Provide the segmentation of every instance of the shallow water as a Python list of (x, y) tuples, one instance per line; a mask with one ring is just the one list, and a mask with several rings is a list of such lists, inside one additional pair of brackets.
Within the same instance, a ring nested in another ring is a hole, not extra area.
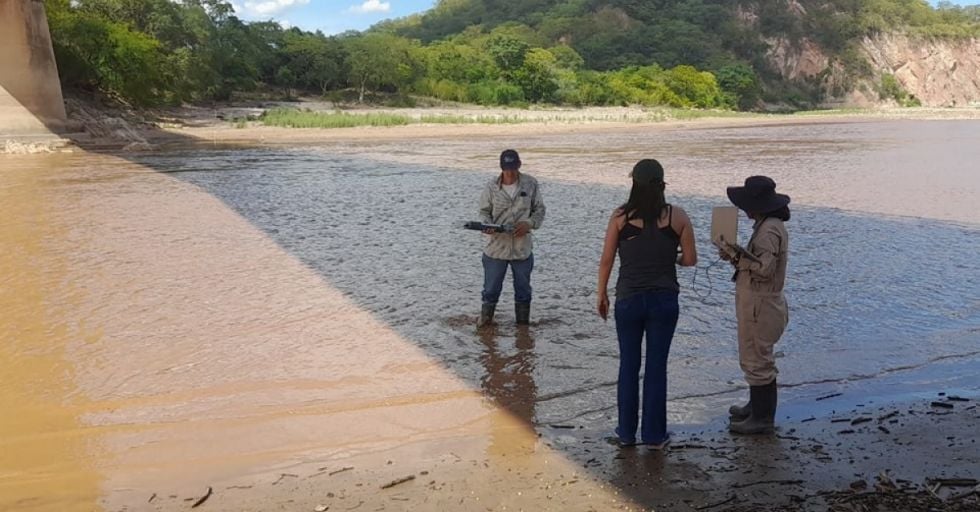
[[(671, 398), (684, 398), (726, 392), (742, 384), (735, 356), (732, 286), (726, 271), (705, 242), (712, 205), (723, 204), (724, 175), (772, 174), (789, 193), (799, 196), (791, 224), (791, 266), (788, 284), (792, 322), (779, 347), (782, 383), (787, 385), (868, 377), (938, 359), (980, 353), (980, 270), (976, 267), (980, 227), (975, 211), (980, 175), (965, 171), (978, 149), (963, 143), (980, 137), (980, 123), (882, 123), (667, 132), (647, 150), (643, 134), (619, 134), (602, 143), (622, 155), (657, 155), (667, 147), (677, 171), (668, 165), (669, 188), (695, 192), (672, 193), (670, 200), (688, 209), (700, 234), (700, 271), (681, 270), (682, 313), (671, 356)], [(442, 150), (448, 159), (469, 161), (483, 144), (457, 142), (447, 149), (437, 144), (376, 146), (373, 154), (388, 153), (384, 161), (336, 157), (333, 148), (289, 151), (273, 155), (264, 150), (162, 156), (143, 161), (153, 168), (168, 169), (192, 160), (196, 169), (178, 176), (221, 199), (334, 285), (474, 385), (486, 372), (471, 324), (479, 303), (481, 235), (452, 228), (460, 220), (475, 218), (475, 197), (490, 173), (393, 162), (418, 160)], [(625, 198), (625, 164), (596, 178), (597, 167), (616, 167), (616, 162), (575, 167), (573, 162), (590, 159), (589, 140), (561, 140), (566, 150), (559, 162), (549, 161), (557, 152), (539, 148), (552, 140), (526, 140), (524, 160), (529, 173), (541, 167), (549, 218), (536, 237), (535, 302), (536, 364), (522, 366), (533, 378), (537, 395), (536, 416), (541, 423), (564, 422), (591, 411), (608, 412), (618, 362), (613, 327), (594, 316), (594, 278), (607, 212)], [(505, 346), (515, 345), (509, 290), (502, 298), (498, 336)], [(917, 173), (909, 167), (930, 159), (936, 170), (923, 173), (914, 188), (921, 200), (914, 202), (904, 178)], [(815, 206), (816, 198), (840, 198), (833, 208)], [(890, 212), (886, 215), (843, 209), (858, 200), (865, 210)], [(842, 176), (859, 176), (854, 185), (838, 183)], [(742, 219), (742, 240), (747, 239), (749, 223)], [(897, 204), (921, 217), (902, 216)], [(619, 187), (605, 183), (619, 173)], [(682, 168), (697, 161), (698, 172)], [(943, 221), (953, 211), (958, 222)], [(794, 161), (795, 170), (780, 167)]]
[[(1, 426), (9, 440), (0, 491), (31, 481), (40, 491), (59, 485), (83, 496), (124, 494), (194, 459), (224, 477), (369, 449), (379, 437), (396, 441), (429, 436), (435, 425), (462, 430), (487, 415), (469, 389), (494, 399), (525, 424), (550, 434), (549, 426), (571, 424), (604, 430), (614, 412), (617, 357), (614, 327), (594, 315), (596, 268), (607, 216), (626, 197), (630, 164), (643, 157), (659, 157), (666, 166), (670, 200), (689, 211), (699, 236), (699, 270), (681, 270), (681, 318), (670, 357), (670, 421), (700, 424), (718, 415), (711, 398), (743, 387), (736, 357), (732, 283), (706, 242), (711, 206), (724, 204), (724, 189), (751, 174), (769, 174), (794, 198), (789, 279), (791, 325), (778, 346), (781, 384), (791, 387), (823, 382), (877, 379), (951, 358), (975, 360), (980, 352), (980, 216), (975, 207), (980, 194), (980, 122), (885, 122), (666, 131), (637, 129), (606, 134), (331, 144), (299, 149), (195, 149), (121, 158), (88, 154), (6, 159), (0, 187), (5, 254), (0, 261), (3, 289), (2, 408), (23, 421)], [(521, 149), (526, 170), (540, 179), (549, 215), (535, 237), (533, 325), (526, 332), (515, 328), (508, 280), (493, 333), (478, 335), (473, 325), (479, 307), (481, 235), (457, 227), (476, 216), (476, 200), (502, 146)], [(385, 422), (386, 409), (408, 404), (426, 411), (427, 420)], [(378, 424), (350, 426), (342, 418), (349, 411), (369, 412)], [(522, 449), (491, 438), (489, 451)], [(52, 466), (36, 459), (63, 458)]]

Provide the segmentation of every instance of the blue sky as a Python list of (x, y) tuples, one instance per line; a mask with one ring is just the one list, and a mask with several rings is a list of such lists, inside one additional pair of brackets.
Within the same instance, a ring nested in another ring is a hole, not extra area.
[[(437, 0), (231, 0), (239, 16), (247, 20), (277, 20), (285, 26), (296, 26), (306, 30), (320, 30), (329, 35), (349, 30), (363, 30), (384, 19), (397, 18), (428, 10), (435, 4)], [(955, 5), (976, 5), (980, 0), (952, 0)]]
[(296, 26), (306, 30), (320, 30), (329, 35), (352, 29), (363, 30), (382, 20), (402, 17), (427, 10), (436, 4), (436, 0), (230, 0), (240, 17), (247, 20), (277, 20), (285, 26)]

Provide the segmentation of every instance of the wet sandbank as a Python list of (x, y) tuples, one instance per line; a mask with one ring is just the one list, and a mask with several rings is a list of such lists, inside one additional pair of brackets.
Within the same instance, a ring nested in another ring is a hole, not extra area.
[[(781, 435), (800, 439), (777, 439), (773, 443), (730, 439), (717, 419), (708, 425), (714, 431), (680, 428), (679, 447), (659, 461), (646, 457), (633, 461), (641, 467), (651, 464), (648, 471), (636, 472), (623, 464), (618, 452), (602, 443), (603, 432), (572, 424), (573, 429), (555, 428), (548, 424), (536, 425), (546, 446), (551, 444), (598, 478), (599, 482), (607, 482), (628, 501), (614, 506), (626, 508), (654, 506), (658, 509), (683, 510), (720, 503), (733, 496), (723, 491), (734, 485), (747, 485), (746, 495), (713, 509), (753, 505), (797, 507), (801, 510), (823, 499), (825, 506), (830, 498), (819, 494), (847, 488), (858, 479), (857, 472), (872, 486), (874, 476), (886, 467), (874, 467), (870, 461), (881, 460), (880, 455), (895, 453), (899, 459), (912, 461), (911, 468), (895, 478), (920, 483), (942, 467), (928, 464), (936, 454), (931, 446), (907, 444), (903, 441), (884, 445), (887, 434), (875, 428), (856, 428), (854, 433), (842, 434), (832, 429), (838, 409), (856, 414), (863, 410), (853, 401), (821, 400), (818, 408), (808, 401), (793, 401), (795, 390), (788, 390), (784, 407), (794, 415), (781, 423)], [(382, 160), (410, 163), (430, 162), (464, 168), (478, 166), (479, 151), (455, 151), (456, 147), (440, 150), (452, 155), (441, 159), (433, 141), (489, 136), (498, 144), (528, 136), (557, 137), (564, 134), (659, 132), (695, 128), (763, 127), (777, 125), (790, 126), (801, 123), (842, 124), (871, 122), (877, 119), (843, 116), (826, 118), (775, 120), (706, 120), (648, 125), (601, 123), (574, 125), (443, 126), (372, 129), (352, 129), (347, 131), (275, 129), (260, 128), (237, 135), (230, 131), (213, 133), (213, 140), (288, 146), (298, 144), (326, 143), (348, 154), (364, 154)], [(399, 479), (398, 472), (368, 473), (359, 479), (350, 474), (350, 481), (337, 484), (345, 489), (354, 488), (348, 495), (358, 497), (348, 504), (353, 507), (360, 503), (398, 510), (405, 500), (417, 500), (412, 508), (423, 507), (432, 500), (439, 504), (450, 504), (461, 490), (467, 490), (493, 510), (507, 504), (529, 509), (542, 508), (558, 495), (548, 492), (576, 479), (541, 479), (537, 487), (527, 485), (528, 474), (520, 474), (514, 481), (502, 481), (473, 475), (442, 487), (451, 491), (441, 495), (431, 488), (404, 492), (385, 504), (385, 496), (369, 482), (387, 482)], [(942, 415), (943, 424), (927, 411), (907, 421), (908, 430), (901, 430), (908, 439), (915, 438), (917, 431), (941, 430), (964, 439), (977, 415)], [(740, 452), (756, 445), (762, 447), (757, 455), (739, 455), (737, 467), (746, 474), (719, 467), (718, 453)], [(943, 453), (947, 465), (973, 474), (977, 473), (977, 460), (956, 460), (958, 454), (955, 446)], [(786, 497), (786, 483), (752, 485), (760, 474), (764, 480), (803, 480), (807, 483), (791, 491), (800, 502)], [(833, 447), (833, 455), (798, 456), (803, 442)], [(542, 171), (547, 176), (564, 180), (561, 168), (576, 157), (575, 151)], [(436, 466), (468, 463), (476, 468), (486, 459), (477, 458), (466, 461), (431, 460)], [(414, 473), (417, 479), (391, 489), (417, 485), (422, 479), (421, 471), (434, 472), (421, 464)], [(516, 501), (502, 501), (500, 487), (522, 493)], [(893, 392), (891, 397), (902, 401), (880, 407), (903, 408), (914, 402)], [(397, 142), (404, 140), (408, 144), (417, 139), (430, 139), (423, 147), (409, 150)], [(488, 480), (495, 484), (493, 493), (485, 494), (472, 489), (484, 489)], [(718, 400), (722, 412), (735, 397), (729, 395)], [(650, 486), (657, 470), (667, 485)], [(295, 492), (301, 496), (314, 490), (299, 484)], [(942, 392), (925, 385), (918, 389), (922, 393)], [(371, 144), (395, 141), (393, 145), (370, 148)], [(705, 444), (707, 448), (684, 448), (688, 444)], [(557, 510), (569, 507), (567, 502), (551, 508)], [(295, 499), (283, 495), (271, 501)], [(594, 180), (606, 183), (607, 177), (603, 175)], [(771, 464), (771, 459), (780, 459), (783, 464)], [(581, 511), (590, 509), (583, 503), (579, 503)], [(964, 363), (975, 368), (977, 361)], [(867, 390), (875, 387), (870, 381)], [(869, 450), (871, 444), (881, 444)], [(680, 479), (687, 483), (671, 482)]]
[[(664, 457), (641, 450), (624, 454), (602, 442), (604, 422), (528, 421), (527, 406), (488, 383), (483, 390), (464, 384), (415, 345), (425, 340), (399, 330), (360, 296), (337, 289), (330, 272), (317, 272), (283, 249), (290, 244), (250, 217), (237, 215), (202, 187), (172, 179), (178, 175), (117, 161), (95, 172), (31, 174), (9, 187), (8, 239), (36, 251), (9, 254), (2, 264), (12, 290), (43, 292), (9, 295), (14, 328), (23, 329), (25, 352), (11, 356), (27, 375), (59, 375), (59, 364), (75, 368), (71, 381), (82, 389), (27, 389), (24, 394), (67, 392), (67, 402), (51, 399), (52, 409), (69, 418), (54, 438), (72, 441), (69, 462), (91, 459), (98, 471), (77, 470), (86, 476), (87, 494), (63, 496), (58, 486), (44, 486), (44, 474), (30, 474), (41, 486), (42, 501), (20, 502), (25, 510), (89, 510), (95, 496), (106, 510), (186, 509), (213, 487), (201, 510), (343, 509), (508, 509), (596, 510), (709, 506), (730, 499), (730, 485), (752, 483), (754, 478), (815, 482), (791, 492), (810, 504), (816, 493), (848, 486), (869, 445), (891, 440), (871, 422), (855, 425), (853, 435), (834, 431), (837, 411), (860, 412), (850, 395), (814, 401), (841, 390), (787, 389), (780, 434), (800, 439), (731, 440), (719, 424), (697, 427), (679, 425), (677, 446)], [(912, 410), (907, 437), (939, 429), (954, 437), (976, 417), (963, 413), (973, 404), (953, 404), (956, 414), (937, 416), (926, 403), (900, 403), (902, 411)], [(489, 374), (545, 347), (553, 322), (534, 326), (538, 349), (506, 346), (510, 339), (497, 339), (497, 348), (479, 348)], [(935, 452), (895, 443), (889, 449), (924, 466), (895, 476), (916, 483), (933, 476)], [(749, 496), (710, 509), (739, 506), (785, 494), (786, 483), (739, 488)], [(794, 459), (802, 449), (852, 436), (858, 441), (825, 458)], [(63, 360), (30, 364), (31, 346), (52, 342), (64, 348)], [(50, 305), (67, 333), (46, 332), (42, 310)], [(945, 459), (952, 469), (976, 475), (976, 459)], [(950, 388), (925, 377), (918, 384), (921, 393), (937, 394)], [(411, 161), (450, 148), (424, 149), (391, 157)], [(453, 330), (469, 332), (472, 319), (464, 314), (451, 317)], [(46, 440), (27, 435), (7, 440), (10, 447), (27, 438), (27, 452)], [(480, 147), (442, 157), (462, 161), (481, 153)], [(571, 181), (558, 164), (542, 170), (550, 177)], [(717, 398), (719, 412), (742, 394), (737, 391)], [(879, 469), (869, 464), (860, 470), (868, 484)], [(268, 210), (277, 216), (297, 215), (278, 206)], [(877, 375), (855, 389), (873, 389)], [(804, 415), (815, 403), (824, 414)], [(733, 480), (739, 471), (750, 471), (745, 480)], [(596, 180), (623, 179), (620, 172)], [(549, 383), (539, 373), (538, 390)], [(760, 455), (744, 455), (758, 444)], [(381, 489), (410, 475), (416, 478)], [(356, 266), (337, 260), (338, 269)]]
[[(732, 436), (716, 425), (697, 430), (680, 430), (665, 453), (642, 447), (623, 449), (606, 444), (601, 433), (571, 429), (567, 435), (552, 431), (524, 448), (540, 456), (511, 452), (512, 460), (489, 458), (449, 439), (430, 449), (445, 455), (426, 458), (426, 447), (399, 448), (370, 456), (335, 461), (328, 465), (313, 463), (285, 468), (248, 482), (232, 481), (216, 485), (208, 506), (218, 510), (323, 510), (440, 510), (656, 510), (660, 511), (825, 510), (855, 502), (878, 504), (899, 500), (908, 507), (891, 510), (919, 510), (923, 503), (931, 510), (975, 510), (980, 503), (978, 495), (965, 495), (980, 473), (980, 449), (977, 444), (975, 425), (980, 416), (976, 394), (968, 397), (939, 392), (933, 400), (899, 401), (864, 407), (837, 407), (833, 398), (824, 399), (832, 413), (781, 422), (776, 436)], [(550, 463), (543, 450), (553, 444), (581, 465), (580, 471), (556, 474), (542, 470)], [(154, 510), (179, 510), (197, 496), (159, 492), (153, 501)], [(585, 481), (607, 482), (599, 488), (612, 490), (612, 499), (596, 500)]]

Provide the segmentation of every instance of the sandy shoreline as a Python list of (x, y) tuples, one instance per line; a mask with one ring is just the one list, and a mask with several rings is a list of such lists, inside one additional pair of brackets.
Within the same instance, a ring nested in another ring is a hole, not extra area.
[(144, 132), (151, 142), (160, 144), (199, 143), (223, 143), (257, 145), (284, 145), (356, 140), (389, 140), (481, 137), (591, 133), (608, 133), (641, 129), (668, 130), (691, 128), (752, 127), (787, 125), (868, 122), (887, 120), (980, 120), (980, 109), (884, 109), (876, 111), (836, 112), (815, 112), (792, 115), (747, 115), (739, 118), (728, 115), (710, 116), (683, 120), (666, 118), (659, 121), (645, 121), (641, 110), (625, 108), (589, 108), (570, 111), (573, 115), (553, 110), (514, 111), (494, 109), (434, 111), (430, 109), (367, 109), (371, 112), (396, 113), (416, 118), (422, 115), (440, 114), (477, 117), (491, 115), (521, 118), (523, 122), (508, 124), (420, 124), (402, 126), (341, 128), (334, 129), (266, 127), (252, 121), (243, 127), (235, 127), (232, 123), (220, 121), (219, 117), (234, 118), (236, 110), (229, 112), (216, 111), (211, 117), (187, 110), (173, 119), (178, 123), (167, 125), (163, 129)]
[[(300, 509), (435, 510), (444, 508), (466, 510), (609, 510), (613, 509), (698, 510), (850, 510), (845, 502), (852, 499), (883, 503), (899, 494), (912, 511), (916, 502), (927, 502), (926, 478), (976, 477), (980, 472), (980, 450), (975, 445), (974, 423), (980, 415), (972, 402), (955, 404), (951, 412), (909, 399), (881, 403), (872, 413), (850, 398), (822, 416), (799, 415), (800, 403), (794, 416), (783, 421), (775, 438), (733, 438), (725, 431), (723, 416), (705, 427), (678, 429), (678, 442), (666, 455), (644, 449), (621, 451), (602, 442), (603, 432), (582, 431), (577, 425), (535, 425), (540, 437), (517, 461), (490, 460), (465, 439), (447, 439), (436, 444), (459, 442), (453, 451), (440, 446), (393, 450), (327, 467), (315, 465), (285, 469), (270, 484), (268, 476), (248, 489), (230, 489), (227, 498), (235, 508), (250, 502), (256, 511), (284, 505)], [(522, 137), (646, 131), (854, 123), (909, 119), (922, 120), (980, 119), (976, 111), (913, 113), (898, 111), (888, 113), (703, 119), (649, 123), (602, 121), (571, 123), (561, 122), (502, 125), (417, 125), (389, 128), (291, 129), (254, 126), (235, 128), (225, 125), (170, 129), (156, 141), (165, 145), (184, 142), (183, 137), (211, 143), (290, 147), (320, 144), (370, 146), (370, 142), (481, 138), (512, 140)], [(978, 505), (973, 497), (950, 503), (928, 503), (937, 510), (967, 510)], [(560, 465), (563, 456), (580, 466), (575, 474), (539, 470)], [(454, 456), (418, 457), (418, 453), (448, 453)], [(384, 490), (381, 486), (409, 477), (414, 478)], [(932, 442), (921, 442), (923, 432), (936, 435)], [(822, 402), (821, 411), (835, 406), (834, 399)], [(942, 489), (946, 498), (965, 489)], [(838, 420), (859, 420), (856, 425)]]
[[(85, 318), (79, 338), (149, 340), (138, 361), (127, 344), (115, 344), (108, 360), (141, 362), (135, 379), (120, 373), (80, 372), (78, 379), (89, 387), (75, 396), (95, 396), (83, 430), (68, 426), (62, 437), (103, 436), (122, 446), (104, 474), (115, 476), (96, 488), (106, 510), (186, 510), (212, 490), (197, 510), (725, 510), (863, 510), (876, 503), (883, 510), (978, 510), (977, 494), (953, 499), (971, 487), (929, 485), (927, 479), (976, 479), (980, 473), (980, 449), (976, 447), (977, 399), (975, 384), (967, 382), (966, 390), (921, 388), (912, 396), (866, 399), (867, 385), (855, 383), (839, 397), (831, 390), (786, 390), (776, 437), (735, 438), (724, 429), (724, 411), (738, 396), (716, 396), (718, 415), (707, 425), (678, 425), (675, 445), (665, 453), (614, 448), (589, 424), (530, 424), (459, 381), (364, 309), (352, 303), (206, 192), (135, 165), (122, 172), (112, 168), (60, 179), (88, 184), (84, 194), (67, 185), (48, 202), (21, 195), (23, 190), (43, 190), (50, 181), (24, 171), (24, 185), (8, 189), (24, 203), (10, 209), (14, 235), (31, 241), (43, 227), (46, 240), (70, 240), (51, 253), (12, 255), (7, 274), (24, 280), (22, 291), (73, 283), (79, 295), (113, 285), (114, 301), (93, 295), (90, 312), (66, 298), (65, 310)], [(488, 138), (503, 141), (534, 135), (579, 134), (878, 121), (882, 116), (842, 115), (651, 122), (538, 123), (305, 130), (253, 127), (239, 129), (218, 121), (145, 133), (160, 149), (211, 144), (295, 148), (327, 143), (355, 155), (382, 141)], [(312, 353), (275, 354), (278, 365), (243, 383), (234, 379), (241, 347), (262, 347), (272, 340), (326, 338)], [(50, 490), (56, 501), (28, 500), (15, 505), (26, 510), (90, 510), (88, 498)], [(203, 365), (168, 360), (175, 339), (206, 348)], [(18, 299), (12, 325), (44, 325), (37, 308)], [(129, 173), (149, 176), (118, 195), (102, 184), (132, 177)], [(37, 228), (30, 205), (53, 205), (47, 216), (60, 221)], [(45, 260), (39, 267), (64, 269), (66, 276), (38, 274), (36, 283), (19, 274)], [(390, 347), (380, 357), (354, 341), (368, 335)], [(304, 397), (304, 407), (282, 410), (287, 395)], [(25, 372), (51, 376), (57, 367), (23, 367)], [(76, 214), (60, 211), (68, 200), (80, 203)], [(134, 395), (125, 401), (114, 394), (120, 388)], [(179, 240), (161, 246), (158, 236)], [(153, 389), (157, 374), (166, 387)], [(470, 155), (449, 155), (463, 163)]]
[[(629, 107), (539, 108), (521, 109), (469, 106), (397, 108), (346, 106), (339, 108), (332, 104), (318, 101), (230, 103), (212, 107), (186, 106), (144, 112), (123, 110), (78, 99), (69, 100), (68, 132), (61, 136), (84, 149), (138, 151), (202, 144), (282, 145), (327, 143), (369, 139), (383, 141), (413, 139), (481, 137), (589, 133), (604, 133), (642, 129), (669, 130), (689, 128), (711, 128), (824, 123), (843, 123), (891, 120), (980, 120), (980, 108), (896, 108), (814, 111), (791, 114), (767, 114), (724, 111), (691, 111)], [(268, 127), (256, 120), (265, 110), (279, 107), (305, 109), (320, 112), (342, 112), (350, 114), (391, 114), (415, 120), (413, 124), (404, 126), (309, 129)], [(44, 153), (61, 149), (62, 144), (35, 143), (13, 140), (7, 142), (0, 153)], [(464, 124), (418, 122), (427, 117), (470, 120)], [(501, 124), (482, 122), (487, 119), (499, 119)]]
[[(549, 466), (562, 463), (548, 447), (562, 445), (561, 436), (540, 438), (525, 447), (529, 453), (513, 452), (513, 460), (488, 458), (465, 439), (445, 439), (428, 446), (406, 446), (367, 456), (355, 457), (329, 464), (306, 463), (252, 479), (213, 484), (207, 506), (215, 510), (505, 510), (653, 510), (664, 511), (719, 510), (731, 512), (757, 510), (866, 510), (857, 504), (876, 510), (978, 510), (980, 497), (975, 493), (980, 466), (980, 447), (976, 445), (977, 396), (965, 397), (938, 393), (935, 399), (866, 404), (782, 422), (776, 436), (746, 437), (732, 436), (716, 423), (701, 429), (675, 432), (676, 440), (665, 453), (642, 448), (622, 449), (607, 444), (597, 432), (572, 431), (559, 451), (581, 466), (571, 472), (548, 471)], [(152, 499), (153, 510), (179, 510), (201, 496), (161, 491)], [(832, 396), (823, 407), (835, 407)]]
[[(665, 454), (641, 449), (621, 451), (602, 442), (603, 432), (584, 431), (574, 425), (534, 425), (540, 437), (513, 459), (489, 460), (479, 449), (468, 452), (479, 440), (445, 439), (430, 447), (401, 448), (325, 467), (312, 464), (283, 470), (271, 484), (267, 475), (246, 489), (227, 489), (228, 496), (211, 499), (228, 499), (233, 509), (262, 510), (277, 507), (338, 510), (504, 510), (724, 510), (861, 510), (857, 504), (895, 509), (895, 502), (907, 505), (906, 510), (973, 510), (980, 506), (976, 495), (952, 501), (935, 500), (927, 478), (977, 478), (980, 473), (980, 455), (974, 425), (979, 416), (973, 395), (970, 402), (952, 402), (950, 411), (924, 401), (907, 399), (881, 403), (874, 409), (845, 399), (823, 416), (798, 415), (781, 422), (777, 437), (733, 438), (726, 432), (722, 415), (706, 427), (679, 429), (677, 443)], [(702, 119), (648, 123), (605, 121), (577, 122), (531, 122), (503, 125), (415, 125), (389, 128), (291, 129), (254, 126), (235, 128), (225, 124), (167, 129), (152, 141), (163, 146), (200, 143), (294, 147), (323, 144), (370, 146), (369, 142), (481, 138), (512, 140), (525, 136), (627, 132), (874, 122), (884, 120), (980, 120), (979, 110), (899, 112)], [(559, 466), (562, 456), (579, 466), (575, 474), (540, 469)], [(970, 488), (941, 488), (939, 496), (945, 499)], [(822, 411), (835, 406), (834, 398), (822, 403)], [(168, 510), (173, 500), (160, 502), (158, 510)], [(444, 444), (459, 443), (454, 450), (446, 450)], [(401, 481), (388, 489), (381, 486)]]

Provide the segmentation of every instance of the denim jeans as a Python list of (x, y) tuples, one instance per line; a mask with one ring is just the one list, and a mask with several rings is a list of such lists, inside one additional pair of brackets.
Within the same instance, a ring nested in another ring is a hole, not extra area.
[(639, 375), (641, 364), (641, 347), (644, 334), (647, 342), (645, 372), (643, 383), (642, 425), (640, 440), (646, 444), (660, 444), (666, 439), (667, 360), (672, 339), (679, 316), (678, 293), (673, 291), (651, 291), (635, 294), (615, 302), (615, 319), (620, 352), (620, 363), (617, 392), (618, 410), (618, 425), (616, 432), (622, 442), (633, 443), (636, 439), (639, 408)]
[(532, 298), (532, 291), (530, 279), (534, 263), (533, 254), (523, 260), (504, 260), (492, 258), (484, 254), (482, 258), (484, 270), (484, 285), (482, 293), (482, 303), (487, 304), (497, 304), (501, 293), (504, 279), (509, 265), (512, 271), (515, 295), (515, 303), (530, 303)]

